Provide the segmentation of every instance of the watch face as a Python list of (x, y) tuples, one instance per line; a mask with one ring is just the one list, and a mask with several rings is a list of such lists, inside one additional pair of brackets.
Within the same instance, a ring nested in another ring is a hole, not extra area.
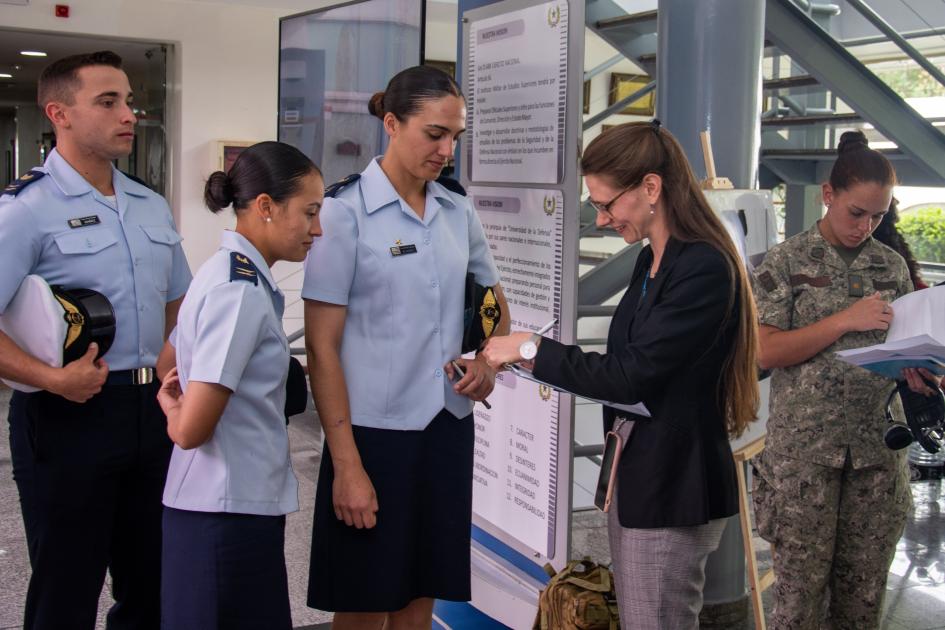
[(524, 360), (531, 360), (535, 358), (537, 354), (537, 344), (533, 341), (529, 340), (521, 344), (520, 349), (520, 354)]

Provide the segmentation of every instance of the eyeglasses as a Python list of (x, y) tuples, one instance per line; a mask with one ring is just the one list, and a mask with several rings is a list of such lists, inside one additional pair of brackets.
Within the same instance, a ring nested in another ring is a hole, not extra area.
[(611, 212), (611, 206), (624, 194), (636, 186), (631, 186), (624, 189), (608, 202), (604, 203), (598, 203), (588, 198), (588, 203), (598, 212), (604, 214), (610, 218), (613, 218)]

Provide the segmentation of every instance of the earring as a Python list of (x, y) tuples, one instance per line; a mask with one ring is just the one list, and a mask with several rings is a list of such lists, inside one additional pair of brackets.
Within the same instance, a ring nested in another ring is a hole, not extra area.
[(272, 220), (271, 217), (266, 217), (266, 219), (265, 219), (267, 223), (271, 223)]
[(653, 206), (651, 206), (649, 213), (650, 215), (654, 215), (655, 214), (655, 210)]

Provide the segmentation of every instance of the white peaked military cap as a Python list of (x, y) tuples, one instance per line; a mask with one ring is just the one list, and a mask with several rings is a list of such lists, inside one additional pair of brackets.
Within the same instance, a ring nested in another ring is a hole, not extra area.
[[(102, 294), (88, 289), (64, 289), (58, 286), (50, 287), (44, 279), (37, 275), (28, 275), (23, 281), (0, 320), (0, 330), (7, 334), (22, 350), (53, 367), (60, 367), (82, 356), (93, 341), (99, 344), (98, 357), (102, 356), (112, 344), (115, 331), (115, 316), (111, 305)], [(6, 379), (1, 379), (9, 386), (20, 391), (35, 392), (38, 388)]]

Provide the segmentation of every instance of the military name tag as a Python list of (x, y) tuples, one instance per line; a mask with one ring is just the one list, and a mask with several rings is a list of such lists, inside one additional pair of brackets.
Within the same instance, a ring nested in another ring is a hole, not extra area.
[(96, 215), (93, 215), (84, 217), (69, 219), (68, 224), (72, 229), (76, 228), (100, 224), (100, 218)]
[(409, 254), (417, 253), (417, 249), (416, 245), (412, 244), (408, 244), (406, 245), (399, 245), (391, 247), (390, 251), (393, 257)]
[(848, 295), (852, 297), (864, 297), (864, 287), (862, 274), (850, 274), (848, 277)]

